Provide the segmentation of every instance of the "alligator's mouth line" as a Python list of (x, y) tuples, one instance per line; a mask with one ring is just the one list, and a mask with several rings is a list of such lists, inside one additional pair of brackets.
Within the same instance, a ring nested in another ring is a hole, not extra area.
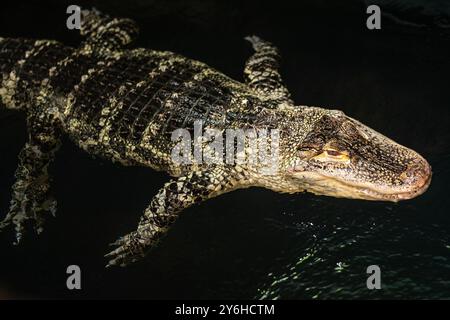
[[(380, 201), (380, 200), (396, 202), (403, 200), (408, 200), (416, 197), (424, 193), (428, 188), (431, 182), (431, 173), (430, 175), (424, 183), (424, 184), (417, 186), (411, 191), (395, 192), (396, 191), (389, 192), (388, 190), (385, 192), (381, 192), (373, 188), (366, 186), (361, 186), (349, 184), (351, 186), (357, 189), (359, 193), (367, 195), (368, 197), (363, 199), (376, 201)], [(345, 183), (344, 181), (340, 183)]]
[(307, 172), (303, 172), (299, 175), (306, 179), (306, 190), (315, 194), (344, 198), (350, 198), (377, 201), (386, 201), (397, 202), (401, 200), (408, 200), (423, 194), (428, 188), (431, 182), (432, 175), (430, 174), (426, 181), (422, 185), (418, 185), (410, 191), (405, 191), (397, 192), (391, 189), (391, 190), (382, 191), (366, 185), (352, 183), (348, 181), (343, 181), (336, 178), (317, 173)]

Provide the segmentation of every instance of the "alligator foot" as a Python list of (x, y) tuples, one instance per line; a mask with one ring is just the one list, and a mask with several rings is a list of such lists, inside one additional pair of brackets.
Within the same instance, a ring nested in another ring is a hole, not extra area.
[[(20, 193), (14, 192), (14, 197), (11, 203), (9, 211), (4, 220), (0, 222), (0, 232), (10, 226), (14, 226), (15, 234), (15, 239), (14, 243), (15, 245), (19, 244), (25, 231), (25, 226), (30, 223), (38, 235), (43, 231), (43, 226), (45, 221), (45, 217), (50, 214), (55, 217), (57, 203), (55, 199), (49, 197), (42, 201), (38, 201), (36, 198), (36, 194), (28, 191)], [(32, 191), (35, 188), (31, 188)]]
[(141, 259), (145, 256), (147, 251), (157, 242), (155, 233), (151, 231), (151, 236), (148, 232), (141, 230), (137, 230), (139, 231), (134, 231), (120, 238), (115, 242), (109, 245), (117, 247), (117, 248), (104, 256), (110, 259), (106, 266), (107, 268), (113, 266), (119, 266), (123, 267), (135, 262)]
[(14, 244), (18, 244), (22, 238), (26, 224), (31, 223), (38, 234), (42, 232), (45, 219), (50, 213), (53, 217), (56, 212), (56, 200), (50, 194), (50, 190), (51, 178), (46, 170), (51, 157), (49, 152), (44, 152), (41, 147), (27, 143), (21, 151), (19, 155), (19, 163), (15, 173), (16, 181), (12, 188), (12, 199), (10, 203), (9, 211), (5, 218), (0, 224), (0, 231), (13, 224), (17, 236)]

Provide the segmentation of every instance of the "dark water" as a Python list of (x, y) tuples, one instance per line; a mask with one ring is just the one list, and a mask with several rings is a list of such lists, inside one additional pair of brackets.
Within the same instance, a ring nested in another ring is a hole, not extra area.
[[(450, 44), (445, 22), (449, 14), (443, 1), (414, 1), (405, 6), (405, 1), (382, 1), (395, 18), (383, 17), (381, 31), (370, 31), (365, 28), (365, 6), (363, 1), (347, 1), (334, 4), (330, 1), (305, 1), (292, 4), (273, 2), (152, 1), (130, 0), (124, 1), (90, 1), (98, 8), (109, 13), (135, 18), (142, 28), (138, 46), (175, 51), (205, 62), (237, 79), (241, 79), (243, 64), (252, 51), (242, 38), (249, 34), (256, 34), (277, 44), (283, 53), (284, 61), (282, 72), (296, 102), (300, 104), (337, 108), (399, 142), (420, 152), (433, 166), (434, 177), (429, 191), (419, 198), (396, 204), (317, 197), (309, 194), (283, 195), (260, 189), (241, 190), (219, 197), (187, 210), (174, 226), (165, 240), (142, 262), (124, 269), (105, 270), (103, 254), (108, 251), (108, 243), (133, 229), (141, 213), (168, 175), (143, 168), (125, 168), (95, 159), (79, 150), (69, 141), (64, 144), (53, 167), (58, 208), (57, 218), (48, 221), (45, 232), (38, 237), (30, 233), (21, 246), (13, 247), (11, 232), (0, 234), (0, 298), (48, 297), (197, 298), (342, 299), (365, 298), (450, 298), (450, 199), (449, 192), (450, 168)], [(80, 39), (75, 33), (65, 29), (65, 4), (61, 1), (50, 2), (18, 2), (0, 5), (0, 35), (12, 37), (52, 38), (75, 46)], [(0, 110), (0, 212), (6, 213), (17, 155), (27, 136), (23, 116)], [(66, 290), (66, 266), (78, 264), (82, 270), (82, 290), (75, 292)], [(366, 289), (366, 267), (373, 264), (381, 266), (382, 290)]]

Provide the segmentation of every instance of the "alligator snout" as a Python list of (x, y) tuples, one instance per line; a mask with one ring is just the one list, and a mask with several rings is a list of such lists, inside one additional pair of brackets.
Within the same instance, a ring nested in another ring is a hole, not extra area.
[(400, 178), (403, 182), (405, 186), (408, 191), (399, 195), (399, 199), (410, 199), (419, 195), (426, 191), (431, 181), (432, 171), (431, 167), (427, 161), (420, 156), (414, 160), (400, 176)]

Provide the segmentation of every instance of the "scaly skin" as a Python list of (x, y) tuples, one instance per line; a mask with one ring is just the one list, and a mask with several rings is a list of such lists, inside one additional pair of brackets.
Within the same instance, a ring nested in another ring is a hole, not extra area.
[[(126, 265), (141, 258), (161, 238), (184, 209), (194, 204), (235, 189), (260, 186), (279, 192), (293, 193), (307, 191), (323, 195), (372, 200), (397, 201), (414, 197), (426, 191), (431, 179), (431, 167), (419, 154), (394, 142), (339, 111), (294, 105), (278, 71), (279, 56), (277, 48), (256, 37), (247, 37), (256, 51), (245, 64), (244, 83), (233, 80), (204, 64), (170, 52), (160, 52), (144, 49), (124, 49), (137, 34), (137, 28), (132, 20), (111, 18), (94, 11), (84, 11), (81, 32), (86, 38), (79, 48), (69, 48), (57, 42), (0, 38), (0, 101), (6, 108), (26, 111), (29, 134), (28, 141), (20, 153), (10, 210), (0, 227), (15, 225), (17, 243), (22, 238), (25, 222), (32, 222), (38, 232), (42, 231), (46, 213), (55, 214), (56, 203), (49, 195), (51, 180), (46, 170), (60, 144), (61, 135), (66, 134), (85, 151), (125, 165), (138, 165), (168, 172), (173, 178), (154, 196), (139, 222), (137, 229), (113, 243), (117, 248), (107, 255), (110, 259), (108, 265)], [(202, 120), (204, 129), (213, 128), (225, 133), (227, 129), (278, 129), (280, 134), (278, 170), (267, 174), (258, 164), (178, 164), (172, 160), (171, 153), (175, 145), (170, 136), (175, 129), (184, 128), (192, 132), (195, 120)]]

